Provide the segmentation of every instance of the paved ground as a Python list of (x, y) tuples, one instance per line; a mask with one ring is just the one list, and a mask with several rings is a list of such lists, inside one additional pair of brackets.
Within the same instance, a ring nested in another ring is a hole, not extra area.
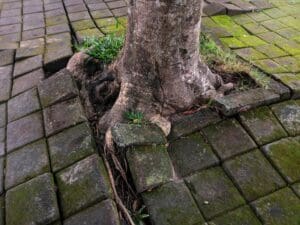
[[(111, 190), (103, 163), (94, 148), (90, 130), (81, 107), (73, 81), (67, 72), (51, 76), (53, 72), (63, 67), (73, 52), (71, 44), (87, 35), (102, 35), (112, 32), (123, 32), (126, 25), (126, 1), (78, 0), (4, 0), (0, 5), (0, 103), (0, 224), (15, 225), (42, 224), (91, 224), (112, 225), (119, 224), (115, 205), (111, 198)], [(169, 146), (163, 145), (140, 147), (128, 151), (127, 157), (137, 190), (141, 193), (155, 225), (201, 225), (206, 221), (211, 225), (254, 225), (258, 224), (275, 225), (300, 225), (300, 100), (289, 100), (284, 102), (243, 113), (227, 120), (222, 120), (212, 112), (197, 115), (175, 126)], [(265, 1), (252, 1), (254, 7), (267, 7), (262, 11), (230, 16), (224, 15), (205, 17), (203, 23), (206, 31), (246, 60), (251, 62), (289, 87), (293, 92), (293, 99), (300, 98), (300, 53), (299, 0), (281, 1), (276, 0), (270, 1), (275, 7), (270, 8)], [(246, 7), (249, 1), (224, 0), (225, 8), (216, 12), (231, 14), (250, 11)], [(152, 141), (158, 137), (148, 129), (140, 134), (150, 134)], [(163, 143), (165, 139), (161, 137), (157, 143)]]

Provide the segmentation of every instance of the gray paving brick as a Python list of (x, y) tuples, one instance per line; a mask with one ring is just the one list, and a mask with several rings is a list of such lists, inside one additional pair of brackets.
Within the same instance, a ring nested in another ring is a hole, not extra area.
[(38, 69), (42, 67), (42, 56), (40, 55), (32, 57), (22, 60), (18, 61), (15, 63), (14, 76), (15, 77), (17, 77), (21, 75), (32, 71)]
[(0, 67), (0, 102), (2, 102), (8, 100), (10, 97), (11, 92), (12, 78), (12, 67), (11, 65), (7, 65), (9, 66)]

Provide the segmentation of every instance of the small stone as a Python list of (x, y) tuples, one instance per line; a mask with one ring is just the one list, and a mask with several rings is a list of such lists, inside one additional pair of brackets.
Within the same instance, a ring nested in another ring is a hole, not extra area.
[(18, 120), (11, 122), (7, 125), (7, 151), (9, 152), (17, 148), (34, 141), (39, 139), (43, 137), (43, 133), (42, 116), (40, 112), (38, 112), (22, 118)]
[(298, 197), (288, 188), (284, 188), (265, 197), (259, 199), (251, 203), (259, 217), (262, 219), (263, 224), (274, 225), (298, 225), (300, 220), (300, 201)]
[(94, 225), (120, 225), (120, 223), (117, 209), (113, 201), (109, 199), (88, 208), (73, 216), (64, 221), (64, 225), (81, 225), (85, 224), (89, 225), (93, 224)]
[(42, 67), (42, 56), (40, 55), (32, 57), (16, 62), (14, 72), (14, 77), (17, 77), (21, 75), (32, 71), (38, 69)]
[(165, 140), (164, 134), (160, 128), (154, 125), (146, 125), (142, 124), (140, 125), (134, 124), (130, 124), (120, 123), (115, 125), (112, 129), (112, 135), (115, 143), (120, 147), (125, 147), (137, 145), (158, 144), (165, 144), (166, 142), (166, 138)]
[(2, 104), (0, 104), (0, 127), (4, 127), (6, 124), (6, 104), (4, 103)]
[(8, 154), (6, 162), (5, 190), (10, 188), (26, 181), (34, 177), (47, 172), (50, 171), (50, 167), (47, 150), (46, 144), (45, 139), (26, 146), (18, 150)]
[(195, 134), (184, 137), (170, 143), (168, 151), (171, 158), (175, 167), (175, 171), (183, 177), (197, 171), (217, 164), (219, 161), (215, 154), (213, 152), (210, 146), (206, 143), (204, 139), (199, 133), (195, 133)]
[(94, 142), (91, 131), (87, 123), (83, 123), (53, 136), (48, 139), (50, 156), (51, 160), (52, 168), (54, 172), (66, 167), (87, 156), (94, 153)]
[[(217, 167), (215, 168), (209, 169), (193, 175), (185, 179), (190, 190), (200, 209), (203, 213), (206, 218), (210, 219), (215, 216), (221, 213), (235, 208), (245, 203), (244, 200), (228, 177), (226, 175), (221, 168)], [(207, 201), (211, 204), (202, 204)]]
[[(0, 67), (0, 102), (7, 101), (10, 97), (11, 92), (12, 78), (12, 67), (11, 65), (7, 65), (9, 66)], [(1, 125), (1, 121), (0, 123)]]
[(27, 115), (40, 109), (40, 105), (39, 100), (37, 95), (37, 91), (36, 89), (32, 89), (30, 90), (25, 92), (15, 97), (11, 98), (8, 102), (8, 122), (15, 120)]
[(14, 60), (14, 58), (15, 50), (11, 49), (7, 50), (0, 51), (0, 56), (1, 60), (0, 62), (0, 66), (4, 66), (9, 64), (13, 64)]
[(105, 166), (104, 165), (101, 158), (95, 154), (63, 170), (56, 174), (56, 177), (59, 189), (59, 194), (61, 202), (63, 217), (66, 218), (92, 204), (108, 198), (111, 194), (111, 189)]
[(8, 191), (6, 195), (6, 225), (17, 225), (40, 224), (50, 224), (55, 221), (59, 219), (59, 212), (57, 203), (55, 190), (55, 186), (52, 175), (51, 176), (49, 173), (42, 175), (35, 178)]
[(251, 138), (247, 133), (236, 120), (230, 119), (231, 120), (226, 120), (219, 123), (215, 125), (212, 125), (203, 129), (203, 133), (207, 138), (209, 142), (216, 151), (221, 159), (223, 160), (255, 148), (256, 146), (255, 142)]
[(167, 225), (188, 225), (203, 224), (204, 220), (193, 198), (188, 189), (183, 182), (170, 182), (150, 192), (143, 192), (142, 196), (148, 208), (151, 219), (155, 224)]
[(173, 180), (173, 170), (171, 161), (168, 155), (167, 149), (163, 146), (158, 146), (152, 145), (154, 146), (145, 146), (135, 147), (128, 150), (126, 156), (128, 163), (136, 188), (138, 192), (142, 192), (151, 189), (169, 181)]
[(79, 99), (75, 98), (67, 101), (62, 102), (44, 109), (43, 113), (44, 115), (45, 127), (46, 135), (49, 136), (53, 134), (57, 133), (62, 130), (71, 126), (73, 126), (81, 122), (86, 121), (86, 117), (85, 116)]

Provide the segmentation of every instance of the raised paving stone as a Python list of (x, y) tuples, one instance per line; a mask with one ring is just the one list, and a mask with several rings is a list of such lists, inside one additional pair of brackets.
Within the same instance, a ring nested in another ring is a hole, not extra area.
[(138, 192), (142, 192), (153, 188), (169, 181), (173, 180), (173, 171), (172, 164), (167, 151), (166, 147), (161, 145), (133, 147), (127, 150), (126, 156), (128, 163), (136, 188)]
[(12, 67), (11, 65), (7, 65), (9, 66), (0, 67), (0, 102), (7, 101), (10, 97), (11, 92), (12, 78)]
[(97, 155), (93, 155), (65, 169), (56, 174), (56, 177), (59, 189), (59, 194), (61, 202), (63, 216), (64, 218), (68, 217), (77, 212), (91, 205), (100, 201), (108, 198), (111, 194), (111, 190), (110, 185), (106, 171), (103, 163), (101, 158)]
[(42, 116), (40, 112), (36, 112), (38, 113), (35, 113), (12, 122), (7, 125), (7, 151), (9, 152), (17, 148), (34, 141), (39, 139), (39, 138), (43, 137), (44, 132), (43, 134)]
[(17, 61), (15, 65), (14, 73), (14, 77), (17, 77), (21, 75), (32, 71), (38, 69), (42, 67), (42, 56), (40, 55), (32, 57), (19, 61)]
[(202, 224), (204, 221), (202, 216), (193, 198), (188, 189), (183, 182), (170, 182), (150, 192), (146, 192), (142, 194), (143, 199), (148, 207), (148, 209), (151, 219), (155, 224), (174, 225), (189, 225)]
[(50, 224), (55, 221), (59, 219), (59, 213), (55, 190), (55, 185), (51, 174), (46, 174), (42, 175), (35, 178), (8, 191), (6, 195), (6, 225), (17, 225), (40, 224)]
[(6, 50), (0, 51), (0, 57), (1, 61), (0, 62), (0, 66), (9, 65), (7, 64), (12, 64), (14, 62), (14, 58), (15, 50), (9, 49), (10, 50)]
[(300, 220), (300, 199), (288, 188), (280, 190), (258, 200), (252, 203), (251, 203), (259, 217), (262, 219), (263, 224), (274, 225), (298, 225)]
[(40, 97), (41, 103), (43, 107), (47, 107), (56, 103), (62, 101), (69, 99), (76, 96), (78, 94), (77, 92), (77, 88), (75, 82), (73, 81), (71, 73), (68, 70), (64, 69), (49, 78), (45, 80), (38, 86)]
[(292, 89), (292, 97), (293, 99), (297, 99), (300, 98), (300, 73), (296, 74), (292, 73), (283, 73), (281, 74), (274, 74), (273, 76), (280, 80), (282, 82), (286, 85), (291, 89)]
[(40, 109), (40, 105), (37, 93), (37, 89), (32, 89), (10, 99), (7, 104), (8, 110), (8, 122), (15, 120), (34, 112)]
[(170, 143), (168, 151), (173, 163), (176, 172), (182, 176), (186, 176), (190, 174), (199, 170), (204, 169), (210, 166), (216, 165), (219, 161), (215, 154), (213, 152), (211, 148), (204, 139), (199, 133), (196, 133), (182, 138)]
[(0, 105), (0, 127), (4, 127), (6, 124), (7, 119), (6, 118), (6, 105), (7, 104), (3, 103), (1, 104)]
[(249, 206), (243, 206), (222, 216), (216, 218), (207, 224), (209, 225), (262, 225), (258, 218), (255, 215)]
[(53, 136), (48, 139), (50, 157), (51, 159), (51, 163), (53, 171), (55, 172), (70, 165), (83, 158), (94, 153), (94, 142), (91, 131), (87, 123), (83, 123)]
[(287, 134), (280, 124), (277, 119), (272, 112), (268, 107), (261, 107), (256, 109), (246, 112), (240, 114), (240, 118), (242, 123), (251, 134), (255, 141), (260, 145), (261, 145), (275, 141), (279, 139), (287, 136)]
[(64, 221), (64, 225), (116, 225), (120, 225), (117, 208), (112, 200), (108, 199), (109, 200), (102, 201), (102, 202), (84, 210), (81, 212), (71, 217)]
[(295, 137), (293, 138), (289, 138), (283, 139), (277, 142), (274, 142), (263, 147), (263, 149), (266, 154), (270, 159), (272, 162), (276, 167), (289, 183), (293, 183), (300, 180), (299, 166), (300, 164), (300, 137)]
[(79, 98), (75, 98), (49, 107), (43, 110), (44, 118), (46, 135), (48, 136), (57, 133), (62, 130), (71, 126), (73, 126), (81, 122), (86, 121), (86, 117), (85, 116)]
[(281, 123), (290, 135), (293, 136), (300, 134), (300, 100), (296, 101), (291, 100), (293, 101), (288, 101), (276, 104), (271, 106), (272, 111), (273, 111)]
[(255, 148), (256, 146), (255, 142), (253, 141), (247, 133), (235, 119), (229, 119), (231, 120), (226, 120), (219, 123), (215, 125), (212, 125), (203, 129), (203, 132), (207, 138), (209, 142), (213, 147), (216, 151), (221, 159), (223, 160), (244, 152)]
[(185, 179), (189, 188), (196, 201), (198, 206), (203, 213), (206, 219), (211, 219), (219, 214), (224, 212), (235, 208), (245, 203), (245, 201), (239, 193), (233, 184), (220, 167), (204, 170)]
[(266, 195), (286, 185), (283, 180), (268, 161), (259, 150), (256, 150), (251, 152), (235, 158), (224, 163), (224, 168), (230, 175), (238, 186), (245, 197), (248, 201), (252, 201), (258, 198)]
[(46, 141), (42, 140), (26, 146), (18, 150), (8, 154), (6, 162), (5, 190), (10, 188), (26, 181), (37, 176), (50, 171), (50, 167), (47, 150)]

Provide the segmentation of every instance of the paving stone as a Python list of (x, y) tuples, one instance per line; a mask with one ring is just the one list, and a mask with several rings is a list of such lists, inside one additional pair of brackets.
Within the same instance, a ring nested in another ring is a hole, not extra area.
[(8, 122), (15, 120), (34, 112), (39, 110), (40, 109), (40, 105), (39, 100), (37, 95), (37, 91), (36, 89), (32, 89), (30, 90), (25, 92), (9, 100), (7, 106), (8, 104)]
[(0, 26), (0, 35), (4, 35), (13, 33), (17, 33), (21, 32), (21, 24), (14, 24), (10, 25)]
[(117, 20), (113, 17), (109, 17), (111, 18), (104, 18), (98, 19), (95, 21), (99, 28), (100, 26), (100, 28), (112, 25), (116, 26), (115, 25), (117, 24)]
[(278, 73), (283, 73), (288, 72), (287, 69), (282, 66), (274, 61), (270, 59), (264, 59), (262, 60), (258, 60), (254, 61), (254, 64), (262, 70), (266, 72), (267, 73), (271, 74)]
[(10, 64), (12, 64), (14, 62), (14, 58), (15, 50), (13, 50), (9, 49), (11, 50), (6, 50), (0, 51), (0, 56), (1, 60), (0, 62), (0, 66), (4, 66)]
[(263, 224), (274, 225), (298, 225), (300, 218), (300, 201), (297, 197), (289, 188), (285, 188), (260, 199), (252, 203), (251, 203), (259, 217), (262, 219)]
[(64, 223), (66, 225), (81, 225), (85, 224), (102, 225), (120, 225), (117, 208), (116, 208), (115, 204), (112, 200), (108, 199), (87, 209), (86, 209), (79, 213), (67, 219)]
[(251, 134), (255, 141), (260, 145), (262, 145), (282, 138), (287, 136), (287, 134), (271, 111), (268, 107), (262, 107), (246, 112), (240, 114), (240, 118), (242, 123)]
[(207, 224), (210, 225), (261, 225), (261, 223), (259, 220), (252, 211), (250, 207), (248, 206), (243, 206), (222, 216), (216, 218)]
[(288, 53), (272, 44), (268, 44), (270, 45), (264, 45), (256, 47), (256, 50), (266, 55), (270, 58), (275, 58), (284, 56), (288, 55)]
[(126, 156), (133, 180), (135, 184), (136, 188), (138, 192), (142, 192), (153, 188), (169, 181), (173, 179), (173, 171), (172, 164), (167, 151), (166, 147), (161, 145), (145, 146), (133, 147), (127, 150)]
[(71, 165), (72, 164), (93, 153), (94, 153), (94, 142), (91, 131), (87, 123), (83, 123), (53, 136), (48, 139), (51, 162), (52, 168), (54, 172)]
[(225, 45), (228, 47), (233, 49), (240, 48), (248, 47), (248, 45), (247, 45), (241, 41), (234, 37), (227, 37), (223, 38), (220, 38), (220, 41)]
[(5, 17), (16, 16), (21, 16), (21, 10), (20, 8), (16, 8), (14, 9), (2, 9), (1, 13), (1, 17)]
[(107, 198), (111, 196), (111, 190), (109, 180), (103, 163), (101, 158), (97, 155), (93, 155), (77, 163), (56, 174), (56, 177), (59, 189), (59, 194), (61, 202), (63, 217), (65, 218), (91, 205)]
[(86, 4), (75, 4), (77, 5), (73, 5), (66, 7), (68, 13), (80, 12), (83, 11), (87, 10), (86, 6), (84, 5)]
[(247, 151), (255, 148), (256, 146), (254, 142), (247, 133), (236, 120), (230, 119), (231, 120), (226, 120), (219, 123), (215, 125), (212, 125), (203, 129), (203, 132), (207, 138), (210, 143), (217, 152), (219, 156), (222, 160), (229, 158), (233, 156)]
[[(1, 43), (2, 42), (7, 42), (5, 43), (4, 44), (3, 43), (4, 50), (8, 49), (12, 49), (10, 45), (9, 47), (10, 42), (13, 47), (12, 43), (19, 42), (21, 39), (21, 35), (20, 35), (21, 33), (19, 32), (17, 33), (13, 33), (5, 35), (0, 36)], [(17, 47), (19, 47), (18, 44)], [(4, 45), (5, 44), (6, 44), (8, 45)]]
[(127, 16), (128, 14), (128, 8), (126, 7), (122, 7), (124, 8), (119, 8), (113, 9), (111, 10), (113, 15), (116, 17), (120, 17)]
[(210, 219), (215, 216), (221, 213), (235, 208), (245, 203), (244, 200), (228, 177), (226, 175), (221, 168), (217, 167), (212, 169), (204, 170), (185, 179), (189, 188), (196, 201), (198, 206), (206, 219)]
[(300, 72), (299, 74), (289, 73), (285, 73), (281, 74), (274, 74), (274, 76), (286, 85), (291, 89), (292, 89), (292, 98), (297, 99), (300, 97)]
[(292, 39), (296, 37), (300, 36), (300, 32), (293, 28), (287, 27), (289, 28), (284, 28), (280, 30), (276, 31), (279, 34), (284, 37), (288, 39)]
[[(64, 8), (57, 8), (59, 9), (55, 9), (50, 11), (46, 11), (45, 14), (46, 22), (48, 19), (48, 26), (58, 25), (60, 23), (56, 23), (58, 22), (62, 20), (66, 20), (65, 19), (66, 14)], [(57, 17), (55, 16), (59, 16), (59, 18), (60, 19), (56, 20), (52, 17)], [(49, 23), (55, 23), (55, 24), (50, 25)]]
[(249, 23), (243, 24), (243, 27), (248, 31), (250, 31), (248, 32), (255, 35), (258, 34), (268, 32), (269, 30), (267, 29), (262, 25), (255, 22), (251, 22)]
[(267, 44), (267, 43), (254, 35), (244, 35), (237, 38), (240, 40), (248, 46), (255, 47), (255, 46), (259, 46)]
[(27, 40), (43, 37), (45, 34), (45, 29), (43, 28), (38, 28), (36, 29), (35, 29), (27, 31), (23, 31), (22, 34), (22, 40)]
[(17, 61), (15, 65), (14, 73), (14, 77), (17, 77), (21, 75), (32, 71), (38, 69), (42, 67), (42, 56), (40, 55), (32, 57), (19, 61)]
[(276, 167), (289, 183), (293, 183), (299, 181), (300, 181), (299, 167), (300, 163), (300, 140), (299, 136), (294, 138), (289, 138), (279, 140), (281, 141), (274, 142), (263, 147), (263, 149), (265, 153)]
[(34, 141), (39, 139), (44, 136), (43, 135), (42, 116), (40, 112), (38, 112), (22, 118), (18, 120), (12, 122), (7, 125), (7, 148), (8, 152), (9, 152), (17, 148)]
[(5, 142), (4, 144), (5, 139), (5, 135), (6, 131), (5, 133), (5, 128), (0, 128), (0, 156), (3, 156), (5, 153)]
[(289, 135), (294, 136), (300, 134), (300, 102), (298, 101), (287, 101), (285, 102), (276, 104), (271, 106), (272, 111), (273, 111), (281, 123), (289, 134)]
[(46, 17), (46, 27), (50, 26), (54, 26), (55, 25), (68, 23), (68, 19), (67, 19), (66, 15), (57, 15), (59, 16)]
[(3, 191), (4, 181), (4, 158), (2, 158), (4, 157), (0, 158), (0, 194), (2, 194), (4, 190)]
[(95, 26), (94, 22), (90, 19), (85, 19), (87, 20), (81, 20), (73, 22), (72, 21), (72, 26), (75, 31), (83, 30), (88, 29), (95, 28)]
[(63, 2), (55, 2), (57, 3), (46, 4), (44, 5), (45, 11), (51, 11), (49, 10), (59, 9), (64, 7), (62, 3)]
[(25, 14), (23, 17), (23, 30), (29, 30), (39, 28), (45, 27), (45, 23), (43, 13), (35, 13), (33, 14)]
[(150, 217), (154, 224), (175, 225), (180, 225), (184, 224), (187, 225), (202, 224), (204, 221), (202, 216), (193, 198), (188, 189), (183, 182), (170, 182), (150, 192), (146, 192), (142, 194), (142, 196), (146, 204), (149, 211)]
[(38, 13), (43, 12), (43, 5), (34, 5), (36, 6), (31, 6), (23, 7), (23, 14)]
[(298, 196), (299, 198), (300, 196), (300, 183), (295, 183), (297, 184), (293, 184), (292, 187), (292, 188), (294, 191)]
[(50, 171), (50, 166), (48, 157), (47, 148), (45, 140), (42, 140), (26, 146), (18, 150), (8, 154), (6, 162), (5, 190), (10, 188), (26, 181), (37, 176)]
[(278, 173), (276, 172), (268, 161), (259, 150), (256, 150), (251, 152), (235, 158), (224, 163), (224, 168), (230, 175), (238, 186), (245, 197), (248, 201), (252, 201), (258, 198), (266, 195), (286, 185), (285, 183)]
[(285, 50), (287, 52), (292, 55), (295, 55), (300, 54), (300, 44), (292, 40), (276, 40), (278, 41), (274, 40), (276, 41), (276, 45), (277, 45), (281, 48)]
[(199, 133), (196, 133), (182, 138), (170, 143), (168, 152), (173, 162), (174, 167), (176, 172), (182, 176), (186, 176), (192, 173), (197, 171), (217, 164), (219, 161), (215, 154), (213, 152), (211, 148), (204, 139)]
[(61, 24), (58, 24), (53, 26), (49, 26), (45, 29), (47, 29), (47, 33), (48, 35), (53, 34), (61, 33), (70, 32), (70, 29), (68, 24), (67, 23), (63, 24), (65, 23)]
[[(9, 66), (0, 67), (0, 102), (7, 101), (10, 97), (11, 92), (12, 78), (12, 67), (11, 65), (7, 65)], [(0, 119), (0, 123), (1, 125), (1, 121)]]
[(86, 10), (87, 11), (83, 11), (74, 13), (69, 13), (68, 16), (71, 22), (72, 22), (80, 20), (90, 19), (91, 18), (89, 12)]
[(106, 9), (104, 9), (100, 10), (92, 11), (91, 14), (94, 19), (104, 18), (111, 17), (113, 16), (110, 10)]
[(242, 58), (248, 61), (256, 60), (260, 59), (264, 59), (268, 57), (262, 53), (258, 51), (253, 48), (249, 47), (251, 48), (243, 48), (234, 50), (235, 53)]
[(95, 28), (91, 29), (81, 30), (76, 32), (76, 36), (78, 41), (81, 42), (87, 37), (103, 37), (104, 35), (98, 28)]
[(7, 108), (6, 110), (6, 105), (7, 104), (3, 103), (1, 104), (0, 105), (0, 127), (4, 127), (6, 124), (7, 118), (6, 114)]
[(42, 175), (35, 178), (8, 191), (6, 195), (6, 225), (16, 225), (39, 224), (49, 224), (59, 219), (59, 212), (56, 198), (55, 189), (55, 185), (52, 176), (48, 173), (43, 175)]
[(166, 138), (165, 140), (164, 134), (160, 128), (154, 125), (148, 125), (140, 124), (142, 125), (124, 123), (120, 123), (112, 127), (112, 135), (115, 143), (120, 147), (125, 147), (139, 145), (163, 144), (167, 143), (166, 142)]
[(5, 132), (6, 134), (5, 129), (4, 127), (2, 128), (0, 128), (0, 142), (3, 142), (5, 139)]
[(105, 9), (107, 9), (107, 4), (103, 2), (99, 2), (99, 3), (88, 4), (88, 7), (90, 11), (100, 10)]
[(52, 106), (47, 108), (43, 111), (44, 115), (45, 127), (46, 135), (49, 136), (53, 134), (57, 133), (62, 130), (71, 126), (73, 126), (81, 122), (86, 121), (86, 117), (85, 116), (80, 102), (78, 98), (74, 99), (72, 99)]
[(0, 18), (0, 26), (5, 25), (17, 24), (21, 23), (22, 19), (21, 21), (21, 17), (3, 17), (5, 18)]
[(270, 9), (264, 10), (264, 13), (273, 18), (277, 18), (286, 16), (287, 14), (283, 11), (277, 8), (274, 8)]
[(282, 66), (288, 71), (286, 72), (290, 72), (295, 73), (300, 72), (300, 64), (297, 59), (294, 58), (290, 56), (285, 56), (287, 57), (283, 57), (274, 59), (274, 61), (281, 65)]
[(0, 198), (0, 225), (4, 225), (5, 223), (5, 214), (4, 210), (5, 206), (4, 198), (2, 195)]
[(127, 6), (125, 1), (119, 0), (121, 1), (115, 1), (107, 2), (108, 7), (111, 9), (125, 7)]
[(12, 95), (14, 96), (33, 87), (38, 85), (43, 79), (45, 75), (44, 74), (43, 69), (39, 69), (34, 71), (17, 78), (13, 81)]

